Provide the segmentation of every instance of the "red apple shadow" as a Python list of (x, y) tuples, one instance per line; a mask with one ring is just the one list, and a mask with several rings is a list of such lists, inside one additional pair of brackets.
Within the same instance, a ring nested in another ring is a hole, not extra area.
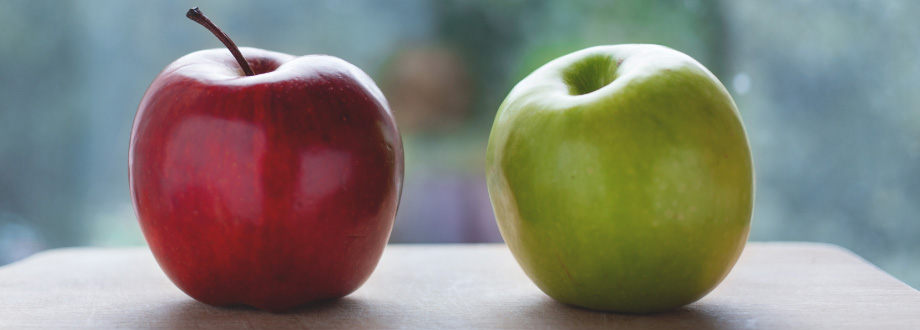
[(190, 298), (144, 313), (151, 327), (173, 329), (227, 329), (240, 328), (269, 329), (292, 328), (385, 328), (400, 323), (399, 318), (396, 314), (384, 312), (394, 310), (380, 305), (379, 302), (371, 303), (361, 299), (345, 297), (344, 298), (309, 304), (288, 312), (280, 313), (273, 313), (242, 305), (219, 307), (211, 306), (194, 300)]

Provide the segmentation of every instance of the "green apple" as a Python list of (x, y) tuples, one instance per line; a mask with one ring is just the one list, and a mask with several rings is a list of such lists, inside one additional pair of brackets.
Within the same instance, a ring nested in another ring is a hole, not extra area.
[(691, 57), (667, 47), (652, 45), (616, 45), (589, 48), (558, 58), (536, 70), (514, 87), (497, 112), (487, 148), (487, 184), (501, 234), (519, 264), (538, 287), (559, 302), (591, 309), (628, 313), (650, 313), (671, 309), (699, 300), (721, 282), (735, 264), (747, 240), (753, 207), (754, 179), (752, 160), (746, 134), (738, 111), (730, 95), (714, 75)]

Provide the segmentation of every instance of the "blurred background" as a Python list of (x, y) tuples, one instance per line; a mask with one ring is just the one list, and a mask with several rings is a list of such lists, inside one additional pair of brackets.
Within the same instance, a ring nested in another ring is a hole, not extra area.
[(699, 60), (722, 80), (739, 106), (753, 150), (758, 185), (751, 239), (832, 242), (850, 249), (914, 287), (920, 287), (920, 45), (920, 1), (785, 0), (775, 1), (475, 1), (373, 0), (325, 1), (48, 1), (0, 0), (0, 264), (12, 262), (44, 249), (69, 246), (119, 246), (144, 244), (130, 201), (127, 179), (127, 151), (131, 125), (140, 99), (153, 78), (171, 61), (199, 49), (223, 47), (216, 38), (183, 15), (189, 7), (198, 6), (239, 44), (298, 55), (318, 53), (331, 54), (352, 62), (373, 76), (389, 99), (404, 137), (407, 165), (403, 197), (391, 243), (501, 242), (489, 202), (484, 177), (485, 148), (496, 109), (516, 82), (551, 59), (592, 45), (627, 43), (656, 43), (680, 50)]

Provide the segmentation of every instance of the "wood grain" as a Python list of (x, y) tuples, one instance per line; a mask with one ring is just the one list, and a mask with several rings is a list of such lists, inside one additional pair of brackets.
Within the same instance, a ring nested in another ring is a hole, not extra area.
[(353, 295), (331, 302), (307, 307), (288, 314), (272, 314), (246, 308), (216, 308), (196, 302), (174, 287), (158, 268), (147, 248), (108, 249), (84, 248), (47, 251), (0, 269), (0, 328), (185, 328), (216, 329), (239, 328), (533, 328), (729, 329), (920, 329), (920, 293), (840, 247), (809, 243), (750, 243), (732, 273), (716, 290), (698, 302), (667, 313), (639, 316), (602, 313), (565, 306), (547, 297), (526, 278), (504, 245), (390, 245), (371, 279)]

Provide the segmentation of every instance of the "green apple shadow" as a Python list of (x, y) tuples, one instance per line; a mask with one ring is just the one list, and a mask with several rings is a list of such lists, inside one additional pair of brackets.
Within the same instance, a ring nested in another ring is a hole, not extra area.
[(219, 307), (208, 305), (189, 298), (147, 311), (145, 317), (150, 322), (149, 326), (157, 328), (178, 329), (212, 329), (253, 328), (259, 329), (294, 328), (386, 328), (398, 323), (394, 315), (379, 312), (389, 310), (377, 302), (373, 304), (361, 299), (345, 297), (343, 298), (310, 304), (282, 313), (273, 313), (242, 305)]
[(544, 296), (523, 307), (518, 320), (508, 320), (510, 324), (524, 324), (537, 326), (541, 328), (566, 329), (605, 328), (654, 329), (734, 329), (746, 325), (731, 316), (737, 316), (730, 306), (717, 306), (704, 302), (698, 302), (669, 311), (652, 314), (625, 314), (597, 311), (568, 305), (558, 302), (547, 296)]

